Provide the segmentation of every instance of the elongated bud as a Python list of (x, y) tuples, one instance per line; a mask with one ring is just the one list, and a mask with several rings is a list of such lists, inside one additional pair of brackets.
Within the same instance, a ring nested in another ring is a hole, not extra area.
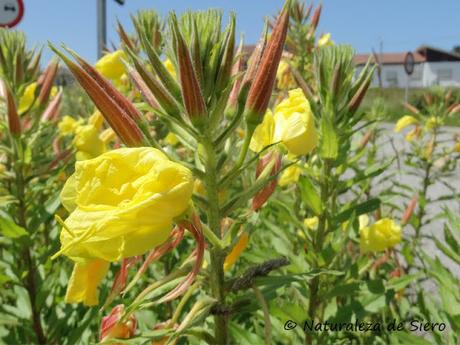
[(175, 17), (173, 18), (174, 32), (176, 40), (176, 45), (179, 69), (183, 102), (188, 115), (193, 123), (197, 125), (202, 125), (205, 121), (207, 114), (206, 106), (205, 102), (198, 79), (194, 70), (193, 64), (189, 50), (183, 37), (178, 27)]
[[(118, 91), (113, 88), (107, 87), (107, 84), (102, 85), (81, 67), (74, 63), (60, 51), (50, 44), (50, 47), (65, 63), (96, 106), (101, 112), (106, 120), (125, 144), (132, 147), (141, 146), (145, 144), (145, 139), (141, 130), (129, 114), (127, 114), (122, 105), (118, 103), (118, 100), (124, 97)], [(100, 79), (103, 77), (99, 75)], [(95, 72), (97, 76), (99, 74)]]
[(458, 103), (454, 104), (449, 108), (447, 112), (449, 116), (450, 115), (455, 113), (459, 113), (460, 111), (460, 104), (456, 104)]
[(128, 70), (128, 74), (130, 77), (135, 86), (140, 92), (145, 101), (153, 108), (155, 109), (159, 107), (159, 106), (155, 98), (155, 97), (146, 84), (138, 72), (131, 67), (130, 66), (126, 69)]
[(420, 112), (416, 107), (406, 102), (403, 104), (404, 108), (405, 108), (411, 112), (415, 114), (419, 114)]
[[(139, 58), (133, 54), (130, 53), (134, 66), (141, 77), (154, 96), (156, 100), (162, 109), (169, 115), (177, 118), (180, 117), (180, 112), (179, 105), (169, 91), (153, 76), (148, 72), (139, 60)], [(128, 65), (128, 71), (132, 68)]]
[[(281, 167), (281, 156), (279, 153), (271, 152), (262, 157), (262, 158), (259, 162), (256, 169), (256, 178), (258, 178), (269, 164), (272, 164), (273, 166), (270, 172), (270, 176), (276, 175), (279, 171)], [(276, 179), (268, 183), (260, 192), (255, 195), (252, 201), (252, 210), (255, 211), (259, 210), (265, 203), (274, 192), (278, 183)]]
[(61, 89), (56, 96), (49, 103), (42, 116), (42, 121), (48, 121), (57, 119), (57, 118), (59, 114), (59, 110), (63, 93)]
[(360, 143), (358, 147), (358, 150), (361, 150), (365, 148), (365, 147), (368, 143), (372, 137), (374, 133), (374, 131), (373, 130), (369, 130), (363, 137), (363, 138)]
[(235, 50), (235, 16), (233, 12), (230, 17), (230, 22), (228, 28), (227, 34), (225, 40), (225, 44), (222, 59), (217, 78), (216, 85), (218, 91), (221, 91), (225, 89), (230, 79), (232, 73), (233, 65)]
[(350, 113), (355, 113), (361, 104), (368, 89), (372, 80), (373, 70), (369, 73), (369, 74), (367, 78), (358, 89), (357, 91), (350, 101), (348, 105)]
[(402, 220), (402, 225), (406, 225), (410, 220), (417, 204), (418, 199), (417, 196), (414, 196), (409, 203), (403, 215)]
[(267, 46), (268, 32), (265, 31), (262, 37), (257, 44), (248, 61), (249, 66), (247, 70), (243, 79), (243, 85), (252, 85), (255, 78), (261, 62), (264, 53)]
[(238, 103), (238, 96), (243, 82), (241, 78), (238, 77), (238, 73), (242, 72), (244, 62), (243, 59), (243, 43), (242, 41), (236, 53), (237, 59), (232, 68), (231, 77), (237, 78), (234, 83), (232, 90), (230, 94), (227, 106), (228, 109), (231, 110), (236, 108)]
[(7, 84), (5, 80), (0, 79), (0, 90), (1, 88), (0, 94), (5, 100), (7, 110), (8, 126), (9, 130), (12, 135), (21, 135), (21, 126), (19, 117), (17, 111), (17, 109), (12, 92), (10, 88)]
[(246, 104), (247, 120), (248, 124), (256, 125), (262, 122), (263, 118), (268, 106), (276, 79), (276, 75), (282, 55), (286, 39), (289, 22), (289, 7), (290, 2), (288, 2), (279, 16), (274, 28), (266, 49), (263, 54), (259, 67), (256, 73), (254, 81), (251, 86)]
[(57, 73), (59, 65), (58, 61), (53, 61), (45, 70), (38, 83), (41, 86), (39, 95), (38, 100), (40, 104), (45, 104), (48, 100), (54, 83), (55, 77)]
[(428, 106), (431, 106), (433, 103), (433, 96), (431, 94), (427, 93), (426, 92), (423, 96), (425, 101)]
[(120, 322), (122, 318), (124, 310), (124, 305), (120, 304), (113, 308), (111, 312), (107, 316), (103, 317), (101, 323), (99, 340), (102, 342), (112, 339), (118, 338), (121, 339), (127, 339), (132, 338), (136, 330), (137, 321), (134, 315), (130, 315), (127, 321), (123, 322)]
[(117, 21), (117, 31), (119, 36), (121, 40), (129, 49), (134, 50), (135, 50), (135, 48), (134, 44), (127, 34), (123, 27), (119, 21)]
[(316, 8), (311, 20), (310, 29), (308, 35), (310, 37), (313, 35), (316, 30), (319, 23), (320, 18), (322, 9), (322, 5), (320, 5)]

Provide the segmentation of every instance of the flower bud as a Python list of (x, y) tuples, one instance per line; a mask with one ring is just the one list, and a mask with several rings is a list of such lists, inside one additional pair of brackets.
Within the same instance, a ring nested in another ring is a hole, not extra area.
[[(63, 60), (75, 77), (104, 116), (110, 125), (125, 144), (132, 147), (143, 146), (146, 140), (141, 130), (133, 118), (137, 118), (137, 110), (133, 110), (134, 106), (119, 93), (116, 89), (88, 64), (84, 62), (80, 57), (77, 61), (85, 67), (82, 68), (74, 63), (60, 51), (55, 48), (54, 46), (50, 45), (51, 49)], [(73, 53), (74, 57), (77, 55)]]
[(402, 220), (402, 225), (406, 225), (410, 220), (417, 204), (417, 200), (418, 200), (417, 196), (414, 196), (409, 203), (403, 215)]
[(7, 110), (8, 126), (9, 130), (12, 135), (21, 135), (21, 127), (20, 120), (18, 115), (16, 106), (12, 92), (10, 88), (7, 84), (5, 80), (0, 79), (0, 95), (5, 99)]
[(276, 75), (282, 55), (286, 38), (289, 21), (289, 7), (287, 4), (278, 18), (267, 46), (263, 53), (259, 68), (257, 69), (254, 80), (249, 91), (246, 106), (246, 119), (248, 123), (254, 126), (262, 122), (263, 118), (268, 106), (276, 79)]
[(42, 121), (48, 121), (57, 119), (57, 118), (59, 114), (59, 110), (63, 93), (61, 89), (56, 96), (49, 103), (42, 116)]
[(319, 5), (316, 9), (312, 17), (310, 25), (310, 29), (308, 35), (310, 37), (312, 37), (319, 23), (320, 18), (322, 9), (322, 5)]
[(40, 92), (38, 98), (40, 104), (45, 104), (49, 99), (54, 82), (54, 80), (58, 70), (59, 65), (60, 64), (56, 61), (50, 63), (38, 81), (38, 85), (41, 85)]
[(176, 45), (179, 71), (183, 102), (188, 115), (193, 123), (201, 126), (207, 116), (206, 104), (202, 92), (201, 87), (195, 72), (189, 49), (177, 25), (177, 21), (173, 16), (173, 21), (174, 33), (176, 41)]
[(420, 112), (416, 107), (406, 102), (403, 104), (404, 108), (405, 108), (409, 111), (415, 114), (419, 114)]
[[(259, 162), (256, 169), (256, 178), (258, 178), (269, 164), (274, 164), (270, 172), (270, 176), (274, 176), (280, 171), (281, 167), (281, 156), (279, 153), (271, 152), (262, 157), (262, 158)], [(274, 192), (276, 188), (277, 184), (277, 179), (271, 181), (258, 193), (254, 197), (252, 201), (252, 210), (255, 211), (259, 210)]]
[[(109, 315), (104, 316), (101, 323), (99, 341), (104, 342), (108, 340), (117, 338), (122, 339), (127, 339), (131, 338), (134, 334), (136, 329), (137, 321), (134, 315), (130, 315), (127, 321), (123, 322), (124, 323), (120, 322), (123, 315), (124, 309), (124, 305), (120, 304), (113, 308)], [(114, 345), (118, 343), (113, 343)]]

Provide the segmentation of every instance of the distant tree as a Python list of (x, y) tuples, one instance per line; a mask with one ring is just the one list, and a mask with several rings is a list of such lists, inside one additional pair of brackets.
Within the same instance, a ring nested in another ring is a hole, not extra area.
[(457, 45), (453, 47), (452, 50), (453, 53), (460, 55), (460, 45)]

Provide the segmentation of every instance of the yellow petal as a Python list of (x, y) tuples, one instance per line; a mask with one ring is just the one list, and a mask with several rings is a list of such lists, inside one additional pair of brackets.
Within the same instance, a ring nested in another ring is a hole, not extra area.
[(193, 188), (193, 180), (191, 172), (179, 164), (169, 161), (161, 151), (151, 148), (124, 148), (104, 153), (96, 158), (77, 162), (73, 180), (65, 184), (63, 194), (67, 196), (66, 207), (76, 206), (64, 223), (76, 237), (72, 237), (66, 230), (61, 232), (61, 252), (75, 260), (99, 258), (108, 261), (117, 261), (124, 258), (143, 254), (166, 240), (172, 229), (174, 218), (178, 217), (188, 208)]
[(75, 138), (73, 142), (78, 152), (77, 160), (82, 160), (94, 158), (100, 155), (106, 151), (106, 147), (105, 144), (100, 137), (98, 128), (93, 125), (87, 125), (83, 126), (79, 126), (76, 130)]
[(277, 106), (274, 119), (275, 123), (275, 129), (273, 137), (274, 142), (281, 141), (292, 155), (302, 155), (310, 153), (317, 145), (318, 138), (314, 122), (314, 118), (308, 101), (300, 89), (289, 91), (289, 97)]
[(408, 126), (419, 123), (418, 122), (418, 121), (414, 116), (408, 115), (406, 115), (402, 117), (397, 121), (394, 131), (397, 132), (399, 132)]
[(274, 143), (273, 139), (274, 127), (274, 121), (273, 114), (269, 109), (264, 117), (263, 121), (256, 129), (251, 140), (250, 145), (250, 149), (255, 152), (259, 152), (267, 146)]
[(116, 51), (105, 55), (96, 63), (95, 67), (97, 71), (107, 78), (113, 80), (113, 81), (117, 80), (121, 78), (125, 72), (125, 66), (121, 60), (126, 58), (125, 54), (121, 49)]
[(173, 77), (176, 78), (176, 72), (173, 64), (170, 59), (166, 59), (164, 62), (164, 64), (166, 68)]
[(300, 176), (302, 172), (302, 168), (300, 167), (296, 164), (294, 164), (285, 169), (281, 175), (279, 182), (278, 181), (279, 186), (283, 187), (290, 184), (295, 183), (298, 181)]
[(401, 227), (393, 222), (395, 221), (388, 218), (385, 218), (378, 221), (370, 226), (366, 227), (360, 229), (360, 247), (362, 253), (383, 251), (396, 245), (401, 242)]
[(334, 41), (332, 40), (331, 39), (331, 34), (329, 33), (325, 33), (327, 34), (323, 34), (318, 41), (317, 46), (321, 48), (322, 47), (330, 46), (334, 45)]
[(317, 230), (319, 221), (318, 217), (314, 216), (315, 217), (307, 218), (304, 220), (304, 224), (308, 229), (313, 230)]
[(22, 96), (20, 99), (18, 108), (18, 112), (21, 114), (28, 110), (32, 105), (35, 99), (35, 94), (37, 87), (37, 83), (33, 82), (26, 87)]
[(109, 262), (101, 260), (93, 260), (86, 263), (76, 263), (69, 281), (65, 298), (66, 303), (82, 303), (88, 306), (93, 306), (98, 304), (98, 298), (97, 287), (108, 272), (109, 266)]

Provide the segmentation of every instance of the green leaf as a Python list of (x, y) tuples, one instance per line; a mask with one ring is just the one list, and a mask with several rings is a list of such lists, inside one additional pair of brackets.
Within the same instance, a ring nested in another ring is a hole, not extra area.
[(322, 120), (321, 128), (322, 134), (322, 138), (320, 150), (320, 154), (321, 158), (326, 159), (330, 159), (335, 160), (338, 155), (338, 142), (337, 135), (331, 122), (329, 118), (326, 115)]
[(403, 289), (411, 283), (415, 281), (423, 275), (420, 271), (419, 273), (416, 274), (406, 275), (402, 277), (398, 278), (390, 279), (387, 284), (386, 288), (388, 289), (392, 289), (396, 291), (399, 291)]
[(0, 217), (0, 232), (1, 232), (3, 236), (10, 238), (17, 238), (28, 235), (28, 232), (23, 228), (19, 226), (13, 221), (3, 217)]
[(379, 207), (381, 203), (380, 199), (376, 198), (374, 198), (357, 205), (352, 206), (346, 209), (340, 213), (336, 216), (336, 220), (340, 223), (341, 223), (349, 219), (352, 215), (353, 214), (357, 217), (360, 215), (369, 213), (379, 208)]
[(321, 214), (322, 208), (321, 200), (319, 195), (317, 191), (312, 183), (309, 178), (305, 176), (301, 176), (299, 180), (299, 184), (301, 195), (302, 200), (306, 205), (306, 206), (312, 210), (315, 215)]

